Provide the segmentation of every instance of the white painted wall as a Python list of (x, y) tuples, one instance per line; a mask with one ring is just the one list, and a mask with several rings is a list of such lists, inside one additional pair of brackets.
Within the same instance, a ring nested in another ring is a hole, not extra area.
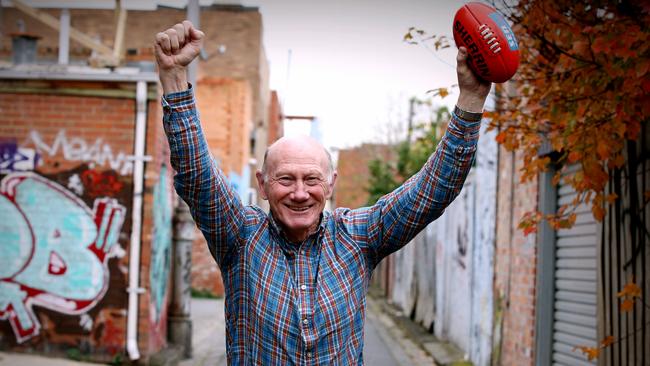
[(436, 249), (435, 257), (436, 299), (434, 334), (440, 338), (448, 340), (466, 352), (471, 361), (476, 365), (482, 366), (490, 364), (493, 312), (494, 243), (495, 241), (497, 144), (494, 139), (495, 132), (486, 133), (484, 124), (479, 142), (476, 165), (472, 170), (459, 197), (454, 201), (440, 219), (430, 225)]
[(486, 133), (484, 124), (479, 143), (477, 161), (475, 169), (477, 180), (476, 188), (474, 217), (475, 227), (473, 241), (472, 264), (471, 319), (471, 337), (469, 355), (474, 364), (481, 366), (490, 364), (492, 346), (493, 310), (493, 291), (495, 240), (496, 210), (497, 153), (497, 145), (495, 141), (496, 131)]
[(397, 252), (393, 254), (394, 262), (394, 285), (391, 299), (395, 305), (399, 306), (404, 312), (408, 316), (411, 312), (415, 304), (417, 293), (415, 274), (415, 266), (416, 248), (420, 243), (416, 243), (414, 239), (406, 246)]
[(439, 338), (450, 341), (466, 352), (469, 348), (470, 340), (471, 298), (470, 290), (472, 247), (470, 240), (472, 236), (472, 210), (475, 182), (475, 173), (471, 172), (460, 195), (447, 209), (441, 218), (432, 224), (434, 226), (436, 250), (436, 310), (434, 332)]

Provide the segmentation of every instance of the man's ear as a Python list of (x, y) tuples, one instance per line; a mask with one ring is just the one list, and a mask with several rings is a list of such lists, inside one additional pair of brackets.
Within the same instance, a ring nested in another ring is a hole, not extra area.
[(260, 195), (264, 200), (268, 200), (268, 198), (264, 185), (264, 175), (259, 169), (256, 173), (256, 178), (258, 186), (258, 191)]
[(328, 187), (329, 191), (326, 196), (326, 199), (330, 199), (332, 197), (335, 184), (338, 174), (336, 170), (334, 170), (331, 176), (331, 180), (328, 183)]

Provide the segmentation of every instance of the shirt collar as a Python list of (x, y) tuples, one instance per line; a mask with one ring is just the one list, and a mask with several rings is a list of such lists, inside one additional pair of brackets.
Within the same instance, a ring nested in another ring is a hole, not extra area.
[[(272, 231), (284, 238), (288, 243), (289, 241), (287, 237), (282, 228), (276, 220), (270, 210), (268, 214), (269, 225)], [(328, 217), (330, 216), (329, 212), (323, 211), (320, 215), (318, 229), (314, 233), (310, 234), (308, 238), (315, 235), (319, 235), (324, 231)]]

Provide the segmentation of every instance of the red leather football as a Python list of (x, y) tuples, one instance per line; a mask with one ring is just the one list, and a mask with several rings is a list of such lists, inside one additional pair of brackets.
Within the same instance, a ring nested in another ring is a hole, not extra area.
[(502, 83), (508, 80), (516, 73), (519, 63), (519, 54), (518, 43), (512, 30), (503, 16), (492, 7), (486, 4), (476, 2), (472, 2), (462, 6), (457, 12), (454, 19), (453, 32), (455, 42), (458, 47), (463, 46), (467, 48), (469, 54), (468, 65), (479, 77), (487, 81), (498, 83)]

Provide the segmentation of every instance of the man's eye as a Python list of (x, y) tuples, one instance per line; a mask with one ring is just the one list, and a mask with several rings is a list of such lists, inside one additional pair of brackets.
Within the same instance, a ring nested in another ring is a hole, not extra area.
[(291, 185), (293, 181), (291, 178), (287, 177), (280, 177), (278, 180), (279, 183), (286, 186)]
[(314, 186), (319, 184), (321, 180), (319, 178), (313, 177), (309, 177), (311, 178), (307, 178), (305, 182), (306, 182), (306, 184), (310, 186)]

